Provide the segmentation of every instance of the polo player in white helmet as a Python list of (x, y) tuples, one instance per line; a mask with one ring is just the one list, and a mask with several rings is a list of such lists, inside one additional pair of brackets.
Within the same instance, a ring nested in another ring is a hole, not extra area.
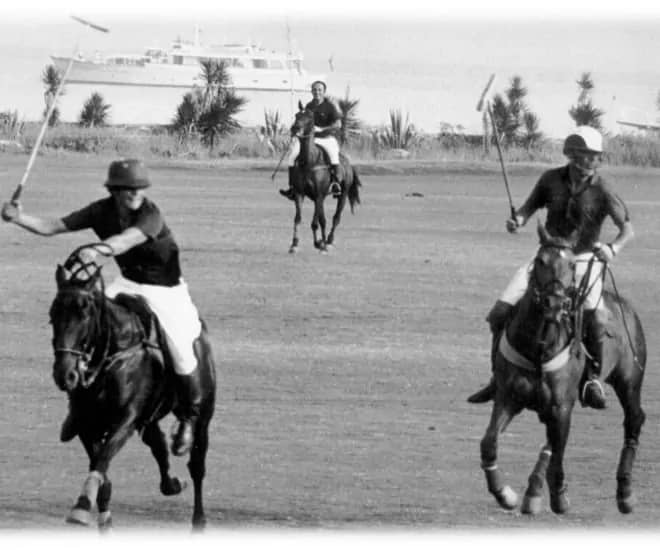
[[(592, 262), (584, 305), (585, 345), (590, 356), (585, 368), (586, 372), (580, 394), (581, 404), (598, 409), (606, 407), (604, 391), (599, 379), (601, 374), (608, 313), (601, 298), (604, 266), (614, 258), (634, 235), (627, 207), (606, 181), (596, 172), (602, 160), (603, 146), (602, 135), (592, 127), (580, 126), (564, 140), (563, 154), (570, 160), (567, 165), (546, 171), (540, 178), (525, 202), (506, 223), (507, 230), (514, 234), (536, 211), (543, 208), (547, 210), (545, 226), (550, 235), (566, 239), (573, 243), (577, 257), (576, 276), (580, 281), (585, 275), (591, 258), (599, 260)], [(514, 307), (526, 291), (533, 258), (518, 270), (487, 316), (493, 336), (493, 351), (498, 341), (501, 331), (505, 328)], [(619, 232), (611, 243), (604, 244), (599, 241), (603, 224), (609, 215)], [(495, 391), (494, 379), (487, 386), (469, 397), (468, 401), (474, 403), (486, 402), (493, 398)]]

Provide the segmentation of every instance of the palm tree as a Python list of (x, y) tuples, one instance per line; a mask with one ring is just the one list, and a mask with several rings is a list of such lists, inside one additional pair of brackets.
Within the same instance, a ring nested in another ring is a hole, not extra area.
[(188, 91), (183, 97), (182, 101), (177, 108), (176, 113), (171, 125), (173, 130), (179, 134), (182, 140), (189, 138), (194, 134), (197, 129), (197, 124), (201, 111), (201, 101), (199, 91), (196, 90), (197, 94)]
[(539, 129), (539, 121), (538, 116), (531, 112), (528, 111), (523, 114), (524, 132), (521, 137), (521, 141), (528, 151), (533, 147), (540, 142), (543, 137), (543, 133)]
[(242, 110), (247, 100), (243, 97), (237, 96), (233, 90), (229, 89), (217, 96), (207, 109), (200, 114), (197, 124), (202, 137), (202, 142), (208, 146), (212, 151), (218, 137), (228, 134), (240, 128), (240, 124), (234, 119), (235, 115)]
[(577, 83), (579, 90), (579, 94), (576, 105), (572, 106), (568, 112), (570, 116), (578, 126), (586, 125), (602, 131), (602, 117), (606, 112), (594, 106), (591, 95), (595, 87), (594, 82), (589, 72), (583, 72)]
[(200, 62), (201, 69), (200, 78), (204, 83), (203, 96), (203, 101), (202, 105), (204, 109), (208, 109), (213, 102), (216, 96), (231, 85), (231, 78), (227, 70), (227, 66), (225, 62), (212, 59), (202, 59)]
[(576, 83), (577, 83), (580, 90), (580, 93), (578, 97), (578, 104), (584, 103), (588, 101), (592, 92), (595, 87), (592, 77), (590, 72), (584, 72)]
[(89, 98), (85, 102), (79, 116), (79, 125), (85, 127), (97, 127), (106, 125), (109, 115), (110, 105), (106, 104), (102, 96), (97, 92), (93, 92)]
[[(47, 114), (59, 86), (62, 81), (62, 75), (56, 67), (53, 64), (46, 66), (41, 76), (41, 80), (45, 87), (44, 97), (45, 103), (45, 109), (43, 115), (45, 119)], [(48, 121), (48, 125), (52, 127), (59, 122), (60, 113), (58, 108), (55, 106)], [(62, 95), (65, 93), (63, 87), (58, 94)]]
[(602, 110), (594, 106), (591, 100), (588, 100), (587, 102), (571, 107), (569, 111), (569, 114), (577, 126), (590, 126), (598, 130), (602, 130), (602, 125), (601, 118), (606, 113)]
[(171, 127), (175, 131), (184, 139), (191, 137), (194, 133), (199, 132), (203, 143), (213, 149), (218, 138), (240, 128), (240, 124), (233, 117), (244, 108), (247, 99), (237, 95), (231, 86), (231, 80), (225, 63), (203, 58), (200, 62), (202, 72), (200, 76), (204, 83), (204, 87), (194, 86), (191, 92), (184, 95), (182, 102), (177, 108)]
[(354, 100), (349, 98), (350, 87), (347, 87), (344, 98), (338, 100), (338, 105), (341, 117), (341, 124), (339, 136), (339, 141), (340, 145), (346, 144), (353, 135), (358, 135), (360, 131), (361, 123), (357, 116), (357, 108), (359, 104), (359, 99)]

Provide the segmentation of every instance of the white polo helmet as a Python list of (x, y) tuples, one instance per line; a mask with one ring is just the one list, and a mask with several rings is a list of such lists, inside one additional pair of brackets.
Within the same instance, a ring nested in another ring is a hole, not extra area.
[(586, 151), (599, 153), (603, 153), (602, 137), (601, 133), (593, 127), (587, 126), (578, 126), (576, 130), (567, 137), (564, 142), (563, 153), (566, 154), (571, 150)]

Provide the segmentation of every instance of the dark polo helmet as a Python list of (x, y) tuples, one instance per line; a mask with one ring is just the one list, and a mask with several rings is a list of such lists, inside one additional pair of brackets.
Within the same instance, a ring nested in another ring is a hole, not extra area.
[(137, 159), (121, 159), (112, 162), (109, 167), (107, 180), (104, 185), (110, 189), (114, 188), (143, 189), (149, 187), (150, 183), (147, 170), (143, 162)]

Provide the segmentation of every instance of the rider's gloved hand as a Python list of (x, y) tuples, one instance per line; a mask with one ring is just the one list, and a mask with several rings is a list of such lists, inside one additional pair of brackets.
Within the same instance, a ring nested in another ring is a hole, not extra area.
[(19, 202), (5, 202), (2, 208), (1, 215), (2, 219), (6, 222), (12, 222), (16, 220), (20, 215), (22, 211), (22, 208)]
[(616, 253), (612, 245), (610, 244), (603, 244), (599, 242), (594, 245), (594, 254), (597, 258), (599, 260), (605, 263), (608, 263), (612, 261)]
[(510, 218), (506, 220), (506, 228), (509, 233), (515, 233), (519, 227), (523, 225), (524, 221), (523, 217), (519, 215), (516, 215), (515, 218)]

